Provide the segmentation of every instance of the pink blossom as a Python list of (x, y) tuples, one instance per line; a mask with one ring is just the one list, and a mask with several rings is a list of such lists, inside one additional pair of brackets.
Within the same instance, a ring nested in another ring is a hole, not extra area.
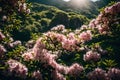
[(35, 71), (34, 71), (32, 75), (32, 77), (36, 79), (37, 80), (43, 80), (42, 77), (42, 75), (39, 70)]
[(95, 21), (97, 20), (95, 19), (91, 20), (91, 21), (88, 26), (90, 26), (88, 27), (94, 29), (96, 26)]
[(100, 13), (96, 19), (97, 21), (101, 21), (103, 16), (103, 13)]
[(26, 11), (27, 7), (26, 3), (19, 3), (19, 11), (22, 12)]
[(26, 14), (30, 14), (31, 10), (29, 9), (27, 9), (26, 12)]
[(33, 40), (31, 40), (27, 42), (26, 46), (29, 48), (33, 48), (33, 47), (35, 43), (35, 41)]
[(4, 39), (5, 37), (0, 31), (0, 40)]
[(22, 55), (22, 56), (26, 62), (27, 61), (34, 60), (34, 58), (33, 53), (27, 52), (23, 54)]
[(94, 71), (90, 72), (87, 74), (87, 78), (90, 80), (111, 80), (108, 76), (106, 72), (106, 71), (103, 70), (99, 68), (96, 68)]
[(85, 55), (84, 53), (83, 60), (86, 61), (91, 61), (89, 60), (98, 61), (101, 57), (101, 55), (96, 52), (92, 51), (88, 51), (88, 53), (87, 51)]
[(5, 14), (2, 18), (2, 21), (6, 21), (7, 20), (7, 16)]
[(10, 43), (7, 45), (11, 48), (13, 48), (19, 45), (21, 45), (21, 41), (17, 41)]
[(71, 39), (75, 39), (75, 34), (71, 32), (71, 33), (68, 34), (68, 39), (73, 40)]
[(62, 41), (66, 40), (66, 36), (65, 36), (61, 34), (56, 34), (57, 41), (61, 42)]
[(109, 27), (106, 25), (98, 25), (97, 28), (100, 34), (105, 34), (109, 31)]
[(66, 28), (65, 27), (64, 25), (57, 25), (57, 26), (52, 28), (51, 30), (62, 31)]
[(80, 30), (84, 30), (88, 28), (88, 26), (86, 25), (82, 25), (80, 28)]
[(68, 74), (75, 77), (75, 76), (79, 76), (82, 72), (84, 70), (83, 66), (78, 65), (80, 64), (75, 63), (69, 67), (68, 70)]
[(120, 69), (114, 68), (112, 68), (108, 70), (108, 75), (111, 79), (115, 80), (119, 80), (120, 78)]
[(8, 68), (11, 73), (14, 73), (15, 71), (16, 75), (17, 76), (26, 77), (27, 73), (28, 75), (28, 70), (26, 66), (19, 62), (15, 60), (10, 59), (10, 60), (7, 61), (7, 63), (9, 67)]
[(112, 14), (116, 14), (117, 12), (117, 5), (112, 5), (114, 6), (106, 7), (104, 11), (106, 12), (104, 13)]
[(117, 9), (116, 11), (119, 13), (120, 13), (120, 2), (116, 3), (115, 5)]
[(62, 47), (65, 49), (70, 51), (73, 50), (72, 47), (73, 49), (76, 43), (76, 42), (77, 41), (73, 40), (66, 39), (66, 41), (65, 39), (63, 43), (62, 41)]
[(0, 58), (3, 54), (4, 53), (6, 52), (6, 48), (5, 50), (4, 46), (0, 45)]
[(82, 32), (79, 36), (79, 37), (83, 42), (85, 41), (88, 41), (92, 39), (92, 35), (90, 31), (86, 31)]

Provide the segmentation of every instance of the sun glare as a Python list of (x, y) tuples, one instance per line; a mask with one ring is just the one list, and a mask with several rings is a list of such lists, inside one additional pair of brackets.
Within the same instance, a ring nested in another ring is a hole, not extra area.
[(71, 0), (71, 5), (75, 7), (84, 7), (89, 5), (89, 2), (86, 0)]
[(71, 0), (63, 0), (67, 2)]

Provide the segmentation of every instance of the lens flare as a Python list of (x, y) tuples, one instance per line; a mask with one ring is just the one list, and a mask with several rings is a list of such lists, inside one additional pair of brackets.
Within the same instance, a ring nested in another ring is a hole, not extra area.
[(78, 8), (83, 7), (89, 6), (90, 2), (89, 4), (89, 0), (70, 0), (71, 7), (72, 6), (77, 8), (78, 6)]

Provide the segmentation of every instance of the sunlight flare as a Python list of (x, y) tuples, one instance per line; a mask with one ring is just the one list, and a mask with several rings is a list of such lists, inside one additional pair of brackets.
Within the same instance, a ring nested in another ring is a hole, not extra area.
[(90, 4), (88, 0), (70, 0), (70, 4), (74, 7), (78, 7), (78, 8), (82, 7), (89, 6), (89, 4)]

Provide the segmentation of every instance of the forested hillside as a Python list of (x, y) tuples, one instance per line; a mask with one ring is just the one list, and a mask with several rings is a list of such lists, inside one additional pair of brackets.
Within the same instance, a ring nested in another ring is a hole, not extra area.
[(86, 4), (84, 4), (84, 7), (80, 7), (79, 3), (76, 7), (74, 3), (75, 0), (70, 0), (72, 1), (67, 2), (60, 0), (30, 0), (30, 2), (35, 2), (44, 4), (54, 6), (60, 8), (62, 10), (69, 12), (74, 12), (82, 14), (88, 17), (88, 18), (92, 18), (95, 17), (96, 14), (98, 14), (98, 5), (97, 7), (96, 3), (93, 2), (89, 0), (85, 0), (86, 2)]
[(62, 0), (29, 0), (29, 2), (35, 2), (48, 5), (54, 6), (62, 10), (69, 12), (74, 12), (79, 13), (88, 17), (89, 18), (93, 18), (99, 13), (99, 9), (106, 6), (107, 5), (112, 1), (116, 1), (116, 2), (120, 0), (99, 0), (95, 2), (94, 2), (90, 0), (84, 0), (85, 2), (84, 6), (81, 7), (80, 5), (82, 4), (79, 5), (79, 1), (78, 4), (73, 4), (76, 3), (74, 2), (78, 0), (72, 0), (71, 0), (67, 2), (66, 2)]

